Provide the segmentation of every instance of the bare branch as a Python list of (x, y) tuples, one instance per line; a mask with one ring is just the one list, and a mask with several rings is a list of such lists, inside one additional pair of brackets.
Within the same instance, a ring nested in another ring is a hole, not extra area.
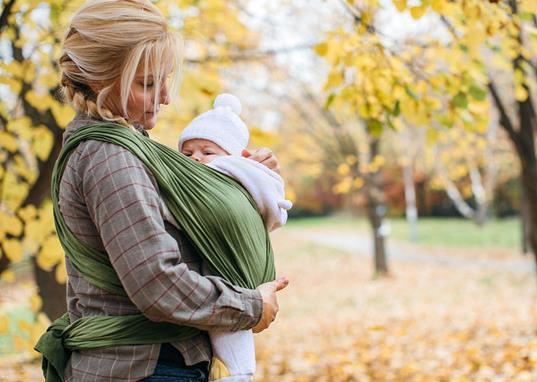
[(198, 58), (186, 58), (184, 62), (192, 64), (203, 64), (211, 62), (231, 62), (254, 61), (272, 57), (278, 54), (312, 49), (316, 45), (313, 43), (306, 43), (290, 47), (275, 49), (271, 49), (263, 51), (248, 51), (232, 53), (227, 55), (209, 56)]
[(500, 114), (500, 123), (508, 133), (513, 142), (518, 142), (518, 135), (514, 128), (510, 118), (509, 117), (502, 101), (497, 91), (496, 86), (493, 80), (489, 76), (488, 88), (491, 94), (497, 109)]
[(0, 15), (0, 34), (2, 33), (4, 29), (8, 26), (8, 20), (14, 5), (15, 5), (15, 0), (10, 0), (5, 6), (5, 7)]

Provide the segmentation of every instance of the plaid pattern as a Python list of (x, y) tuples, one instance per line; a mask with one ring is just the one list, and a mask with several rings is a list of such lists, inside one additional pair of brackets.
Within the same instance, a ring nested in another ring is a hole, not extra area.
[[(233, 331), (251, 328), (259, 321), (262, 310), (262, 301), (259, 292), (237, 287), (218, 277), (208, 275), (209, 269), (177, 226), (160, 198), (156, 181), (139, 159), (125, 149), (116, 145), (90, 140), (81, 143), (71, 155), (61, 181), (59, 200), (60, 209), (68, 226), (78, 239), (96, 249), (106, 251), (129, 297), (115, 295), (89, 284), (74, 268), (66, 258), (68, 276), (67, 289), (67, 305), (71, 320), (94, 315), (121, 315), (142, 313), (153, 321), (164, 321), (195, 327), (205, 331), (217, 329)], [(66, 372), (66, 381), (137, 381), (152, 374), (160, 351), (160, 344), (137, 346), (124, 346), (72, 353)], [(210, 360), (212, 354), (207, 333), (203, 332), (195, 338), (171, 344), (180, 351), (188, 365)], [(64, 140), (77, 128), (96, 121), (78, 115), (67, 128)]]

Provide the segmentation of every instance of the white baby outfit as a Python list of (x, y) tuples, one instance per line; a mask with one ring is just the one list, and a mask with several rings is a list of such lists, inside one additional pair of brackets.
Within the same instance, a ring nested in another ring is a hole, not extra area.
[[(271, 231), (285, 224), (287, 220), (287, 211), (292, 207), (292, 203), (285, 199), (283, 179), (275, 172), (255, 161), (241, 156), (242, 151), (248, 146), (249, 130), (239, 116), (242, 108), (240, 102), (235, 96), (223, 93), (216, 98), (213, 109), (198, 116), (185, 128), (181, 135), (178, 146), (180, 151), (185, 142), (191, 139), (205, 139), (215, 143), (231, 155), (220, 156), (206, 165), (233, 178), (242, 184), (255, 201), (268, 231)], [(209, 331), (213, 354), (209, 380), (223, 382), (248, 382), (252, 381), (256, 366), (255, 359), (255, 350), (252, 330), (243, 330), (235, 332)]]

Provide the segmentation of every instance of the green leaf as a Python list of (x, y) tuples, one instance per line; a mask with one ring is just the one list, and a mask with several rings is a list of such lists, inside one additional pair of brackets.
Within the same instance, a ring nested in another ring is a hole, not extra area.
[(468, 99), (466, 94), (462, 92), (458, 92), (452, 100), (453, 104), (457, 107), (462, 109), (466, 109), (468, 106)]
[(400, 106), (400, 102), (401, 101), (397, 100), (394, 108), (391, 114), (396, 117), (399, 116), (401, 111)]
[(379, 120), (375, 119), (369, 119), (367, 122), (366, 126), (369, 133), (374, 137), (378, 138), (380, 137), (382, 133), (383, 127), (382, 123)]
[(469, 90), (469, 94), (475, 99), (479, 101), (481, 101), (485, 100), (487, 95), (487, 91), (484, 89), (475, 85), (472, 85)]
[(392, 120), (390, 116), (391, 115), (387, 115), (387, 124), (390, 129), (394, 131), (396, 131), (395, 125), (394, 125)]
[(443, 114), (437, 117), (438, 121), (444, 126), (450, 129), (451, 128), (454, 126), (454, 121), (452, 117), (450, 115), (446, 114)]
[(405, 86), (405, 90), (408, 95), (415, 100), (419, 100), (419, 98), (417, 94), (408, 86)]
[(333, 102), (335, 98), (335, 94), (333, 93), (332, 93), (327, 97), (327, 99), (325, 103), (325, 108), (328, 109)]

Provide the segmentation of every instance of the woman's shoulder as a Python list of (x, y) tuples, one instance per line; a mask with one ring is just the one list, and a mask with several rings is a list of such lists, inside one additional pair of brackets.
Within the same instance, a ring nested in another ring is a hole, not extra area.
[[(122, 146), (112, 143), (91, 139), (80, 142), (74, 150), (69, 159), (69, 165), (66, 171), (70, 168), (76, 171), (79, 177), (106, 175), (113, 178), (114, 174), (126, 168), (137, 169), (143, 172), (144, 177), (149, 176), (149, 180), (155, 184), (154, 177), (138, 157), (127, 149)], [(66, 128), (63, 139), (64, 144), (74, 132), (78, 129), (91, 124), (103, 122), (79, 113)]]

